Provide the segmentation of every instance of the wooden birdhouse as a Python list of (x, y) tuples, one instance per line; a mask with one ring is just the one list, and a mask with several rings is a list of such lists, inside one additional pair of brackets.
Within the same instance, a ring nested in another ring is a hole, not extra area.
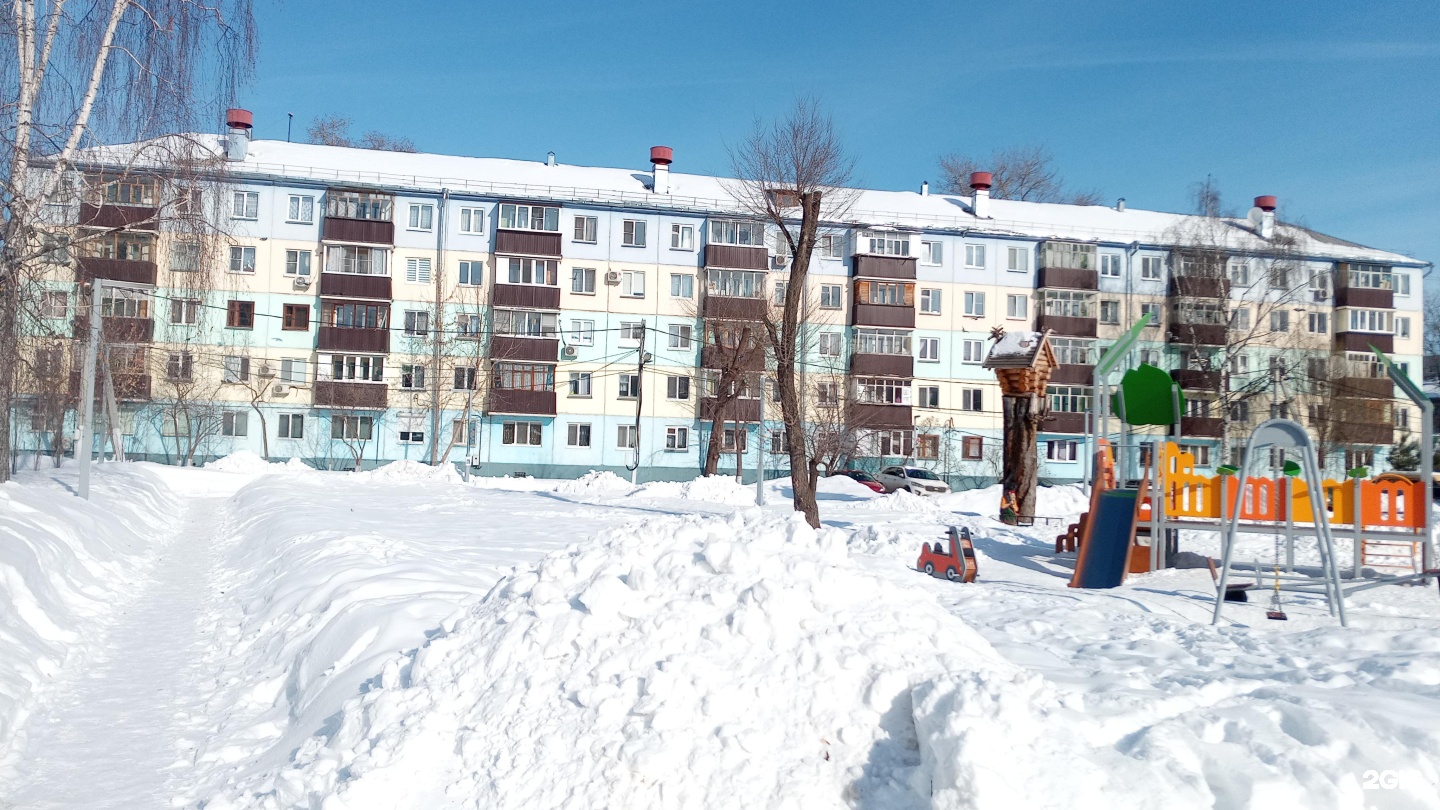
[(998, 334), (982, 366), (995, 371), (1003, 395), (1016, 396), (1031, 394), (1041, 396), (1045, 394), (1050, 376), (1057, 363), (1053, 348), (1050, 343), (1050, 329), (1043, 332), (1021, 331)]

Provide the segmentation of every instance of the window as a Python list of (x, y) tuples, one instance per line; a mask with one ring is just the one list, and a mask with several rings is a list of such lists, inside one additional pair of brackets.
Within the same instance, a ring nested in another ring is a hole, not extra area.
[(1139, 349), (1139, 358), (1141, 363), (1161, 368), (1162, 352), (1157, 349)]
[(897, 256), (906, 257), (910, 255), (908, 234), (879, 232), (867, 232), (861, 237), (868, 245), (868, 252), (872, 254)]
[(1347, 469), (1352, 469), (1360, 467), (1368, 468), (1373, 466), (1374, 455), (1372, 450), (1347, 450), (1345, 454), (1346, 464)]
[(1409, 408), (1396, 406), (1393, 410), (1394, 423), (1394, 427), (1407, 432), (1410, 428), (1410, 421), (1409, 417), (1410, 413)]
[(193, 354), (189, 352), (173, 352), (168, 354), (166, 373), (167, 379), (171, 381), (188, 381), (192, 379), (193, 371)]
[(407, 229), (426, 231), (432, 230), (434, 207), (430, 204), (410, 204)]
[(1057, 363), (1063, 365), (1093, 365), (1095, 361), (1095, 340), (1068, 338), (1051, 338), (1051, 345), (1056, 355)]
[[(1250, 419), (1250, 412), (1249, 403), (1245, 401), (1234, 402), (1230, 407), (1230, 418), (1234, 421), (1242, 423), (1248, 423)], [(1312, 421), (1314, 421), (1313, 412), (1312, 413)]]
[(1394, 288), (1393, 277), (1390, 268), (1381, 265), (1352, 263), (1344, 266), (1347, 268), (1348, 287), (1356, 288), (1390, 290)]
[(460, 391), (471, 391), (476, 390), (476, 385), (477, 369), (473, 366), (456, 366), (453, 370), (453, 377), (452, 384), (453, 390)]
[(986, 265), (986, 249), (984, 245), (967, 244), (965, 247), (965, 267), (971, 269), (983, 269)]
[(667, 399), (674, 400), (690, 400), (690, 387), (691, 379), (687, 376), (667, 376)]
[(773, 285), (773, 290), (772, 303), (776, 306), (783, 306), (785, 302), (786, 296), (788, 289), (788, 281), (776, 280)]
[(174, 325), (195, 325), (198, 321), (198, 311), (201, 302), (197, 299), (172, 299), (170, 303), (170, 323)]
[(285, 383), (304, 384), (308, 381), (308, 363), (306, 359), (288, 358), (281, 360), (280, 381)]
[(222, 435), (232, 437), (247, 437), (248, 415), (245, 411), (225, 411), (222, 415)]
[(645, 297), (645, 271), (622, 271), (621, 276), (621, 288), (620, 293), (621, 297), (640, 298)]
[(637, 247), (644, 247), (646, 243), (646, 222), (642, 220), (627, 220), (622, 220), (622, 246)]
[(1101, 300), (1099, 303), (1099, 322), (1107, 324), (1119, 324), (1119, 301), (1111, 300)]
[(985, 353), (983, 341), (977, 340), (966, 339), (962, 341), (962, 362), (977, 364), (983, 362)]
[(155, 180), (148, 178), (130, 176), (112, 177), (91, 177), (90, 182), (97, 184), (94, 190), (93, 201), (128, 206), (153, 206), (155, 202)]
[[(41, 316), (45, 318), (62, 319), (67, 317), (69, 308), (69, 296), (67, 291), (46, 291), (43, 296), (41, 307)], [(172, 300), (172, 323), (173, 321), (174, 304)]]
[(278, 420), (278, 437), (286, 439), (304, 439), (304, 417), (300, 414), (280, 414)]
[(1250, 264), (1247, 260), (1241, 259), (1232, 259), (1228, 262), (1227, 271), (1227, 275), (1232, 285), (1239, 286), (1249, 286), (1251, 277), (1250, 270)]
[(597, 239), (597, 218), (593, 216), (576, 215), (574, 219), (573, 242), (595, 243)]
[(312, 252), (307, 250), (286, 250), (286, 265), (285, 274), (289, 276), (304, 277), (308, 278), (311, 274), (311, 264)]
[(592, 372), (569, 372), (569, 396), (574, 397), (590, 397), (592, 394)]
[(842, 354), (842, 334), (838, 332), (821, 332), (818, 337), (818, 352), (821, 356), (838, 357)]
[(382, 221), (390, 221), (393, 201), (390, 195), (370, 192), (346, 191), (332, 191), (327, 194), (326, 203), (326, 213), (328, 217)]
[(583, 345), (588, 346), (594, 344), (595, 324), (594, 320), (582, 320), (577, 319), (571, 321), (570, 342), (577, 345)]
[(1398, 297), (1409, 297), (1411, 294), (1411, 276), (1407, 273), (1394, 273), (1392, 276), (1392, 282), (1394, 289), (1394, 295)]
[(1179, 448), (1182, 452), (1189, 453), (1194, 459), (1194, 465), (1202, 467), (1209, 467), (1211, 464), (1210, 452), (1212, 448), (1208, 445), (1194, 444), (1180, 444)]
[(1100, 254), (1100, 276), (1107, 277), (1119, 278), (1121, 274), (1122, 257), (1120, 254), (1108, 253)]
[(842, 251), (844, 239), (843, 235), (835, 234), (822, 234), (817, 238), (816, 251), (821, 258), (832, 259), (842, 258)]
[(1359, 309), (1351, 308), (1349, 312), (1349, 326), (1351, 331), (1386, 333), (1393, 332), (1393, 312), (1389, 310), (1367, 309)]
[(404, 314), (404, 333), (409, 336), (423, 336), (428, 334), (429, 328), (429, 312), (407, 310)]
[(406, 281), (410, 283), (431, 283), (431, 258), (407, 258), (406, 263)]
[(820, 287), (820, 307), (823, 309), (840, 309), (842, 306), (843, 286), (834, 284), (822, 284)]
[(681, 426), (672, 426), (666, 428), (666, 440), (665, 449), (668, 451), (684, 451), (688, 450), (688, 440), (689, 428)]
[(961, 390), (961, 410), (968, 411), (983, 411), (983, 389), (970, 388), (966, 388)]
[(912, 432), (907, 430), (886, 430), (873, 433), (875, 447), (878, 455), (902, 457), (910, 455), (913, 450)]
[(591, 425), (588, 423), (569, 423), (567, 426), (567, 446), (572, 447), (591, 447)]
[(470, 339), (478, 338), (484, 330), (483, 318), (480, 314), (466, 313), (458, 313), (457, 318), (457, 336), (461, 338)]
[(930, 385), (928, 386), (918, 386), (915, 388), (916, 394), (916, 406), (922, 408), (939, 408), (939, 386)]
[(559, 209), (555, 207), (534, 206), (511, 204), (500, 204), (500, 228), (557, 232), (559, 231)]
[(764, 272), (736, 270), (725, 270), (709, 269), (706, 273), (707, 294), (725, 297), (760, 298), (764, 296)]
[(551, 259), (537, 259), (510, 257), (508, 261), (508, 271), (507, 282), (511, 284), (546, 286), (557, 286), (558, 261)]
[(388, 251), (384, 249), (338, 245), (331, 245), (326, 248), (325, 272), (350, 274), (383, 276), (388, 274)]
[(1053, 440), (1046, 442), (1046, 458), (1051, 461), (1077, 461), (1079, 441), (1075, 440)]
[(1159, 280), (1162, 276), (1163, 258), (1155, 256), (1147, 256), (1141, 258), (1141, 278), (1147, 280)]
[(668, 342), (669, 348), (678, 349), (691, 349), (692, 343), (693, 327), (688, 324), (668, 324)]
[(1091, 293), (1063, 290), (1046, 290), (1044, 299), (1045, 315), (1081, 318), (1095, 318), (1094, 309), (1095, 296)]
[(616, 447), (622, 449), (633, 449), (637, 447), (638, 441), (638, 429), (636, 425), (618, 425), (616, 436)]
[(940, 358), (939, 354), (940, 350), (939, 348), (940, 344), (939, 338), (926, 338), (922, 337), (918, 341), (919, 352), (918, 359), (924, 362), (938, 362)]
[(670, 293), (671, 297), (689, 299), (694, 297), (694, 276), (689, 274), (670, 274)]
[(962, 439), (962, 458), (966, 460), (980, 460), (983, 456), (983, 438), (976, 436), (967, 436)]
[(911, 382), (907, 379), (885, 378), (857, 378), (855, 388), (855, 394), (858, 401), (866, 404), (911, 405)]
[(419, 364), (402, 364), (400, 374), (400, 388), (415, 390), (425, 388), (426, 376), (426, 366)]
[(452, 424), (452, 443), (456, 445), (474, 446), (476, 440), (478, 423), (474, 420), (460, 419), (453, 419)]
[(302, 331), (308, 330), (310, 309), (309, 305), (295, 304), (283, 304), (282, 330)]
[(1150, 315), (1150, 319), (1147, 323), (1147, 327), (1159, 327), (1161, 319), (1161, 312), (1159, 303), (1142, 303), (1140, 306), (1140, 312), (1141, 316)]
[(738, 430), (731, 428), (725, 428), (722, 433), (721, 442), (722, 451), (745, 453), (748, 449), (748, 433), (742, 430)]
[(484, 233), (485, 210), (481, 208), (469, 207), (462, 207), (458, 209), (459, 219), (459, 233), (473, 235)]
[(242, 356), (224, 356), (223, 361), (223, 383), (239, 383), (248, 381), (250, 376), (250, 358)]
[(854, 340), (854, 353), (862, 354), (911, 355), (911, 333), (907, 331), (866, 328), (860, 328), (855, 331)]
[(1289, 419), (1289, 407), (1288, 403), (1275, 403), (1270, 406), (1270, 418), (1275, 419)]
[(191, 241), (176, 241), (171, 243), (170, 254), (170, 269), (174, 272), (198, 272), (200, 263), (201, 244)]
[(551, 312), (541, 312), (525, 310), (495, 309), (494, 314), (495, 333), (500, 334), (527, 337), (550, 338), (556, 337), (558, 332), (558, 314)]
[(621, 322), (619, 330), (619, 339), (623, 344), (627, 344), (633, 346), (643, 342), (645, 338), (645, 327), (643, 323), (639, 322)]
[(824, 406), (834, 406), (839, 404), (839, 388), (837, 383), (833, 382), (821, 382), (816, 384), (817, 400), (818, 404)]
[(1235, 310), (1233, 318), (1233, 330), (1245, 332), (1250, 330), (1251, 326), (1251, 310), (1247, 307), (1242, 307)]
[(789, 454), (790, 450), (790, 445), (788, 432), (783, 429), (773, 429), (768, 431), (767, 438), (768, 452), (773, 455)]
[(763, 224), (751, 221), (723, 220), (712, 220), (710, 224), (710, 243), (716, 244), (759, 247), (765, 245), (765, 228)]
[(1048, 387), (1047, 393), (1052, 411), (1062, 413), (1089, 413), (1093, 403), (1093, 389), (1085, 386), (1057, 386), (1053, 385)]
[(230, 250), (230, 262), (229, 273), (254, 273), (256, 266), (256, 249), (252, 247), (232, 246)]
[(937, 266), (943, 264), (943, 243), (938, 241), (921, 241), (921, 263), (933, 266)]
[(106, 287), (102, 301), (102, 318), (135, 318), (142, 319), (149, 318), (150, 298), (148, 292), (120, 288)]
[(595, 294), (596, 270), (592, 268), (578, 268), (572, 268), (571, 292), (578, 294)]
[(671, 249), (682, 250), (694, 250), (694, 226), (687, 224), (672, 223), (671, 228)]
[(1007, 318), (1014, 319), (1028, 319), (1028, 296), (1024, 294), (1009, 294), (1006, 296), (1007, 312)]
[(1394, 319), (1395, 325), (1395, 336), (1398, 338), (1409, 338), (1411, 332), (1410, 327), (1411, 321), (1409, 317), (1397, 317)]
[(1309, 313), (1307, 317), (1308, 325), (1308, 331), (1312, 333), (1328, 333), (1328, 313), (1321, 312), (1319, 313)]
[(379, 382), (383, 381), (384, 358), (379, 356), (359, 355), (327, 355), (321, 354), (319, 369), (320, 378), (335, 381), (352, 381)]
[(288, 195), (287, 222), (305, 224), (314, 224), (314, 197), (306, 195)]
[(337, 415), (331, 417), (331, 439), (355, 441), (369, 441), (373, 436), (374, 418), (369, 416), (343, 416)]
[(618, 377), (619, 389), (618, 398), (623, 399), (632, 399), (637, 398), (640, 394), (640, 375), (631, 373), (620, 373)]
[(247, 301), (230, 300), (227, 305), (227, 328), (252, 329), (254, 325), (254, 302)]
[(901, 283), (863, 282), (869, 286), (869, 299), (867, 303), (881, 305), (906, 305), (906, 285)]
[(1007, 270), (1011, 272), (1026, 272), (1030, 269), (1029, 252), (1027, 248), (1019, 247), (1009, 247), (1007, 250)]
[(398, 416), (398, 439), (401, 444), (419, 444), (424, 442), (424, 429), (425, 419), (423, 413), (407, 412), (402, 411)]
[[(502, 427), (502, 445), (521, 445), (538, 446), (542, 444), (542, 437), (543, 427), (541, 423), (535, 422), (503, 422)], [(586, 427), (585, 444), (576, 446), (589, 446), (589, 439), (588, 424)]]
[(458, 284), (464, 286), (478, 286), (482, 284), (483, 274), (483, 261), (473, 260), (469, 261), (459, 261)]
[(963, 294), (964, 304), (964, 312), (965, 316), (982, 317), (985, 315), (985, 293), (981, 292), (972, 292), (968, 291)]
[(1289, 312), (1285, 310), (1277, 310), (1271, 312), (1270, 319), (1270, 330), (1273, 332), (1289, 332)]
[(81, 243), (80, 248), (83, 255), (94, 258), (119, 259), (130, 261), (150, 261), (152, 254), (152, 238), (147, 234), (132, 232), (119, 232), (90, 239)]
[(232, 195), (232, 218), (239, 219), (254, 220), (258, 218), (258, 192), (235, 191)]
[(936, 314), (941, 314), (942, 305), (942, 291), (938, 289), (921, 289), (919, 292), (919, 309), (921, 313)]

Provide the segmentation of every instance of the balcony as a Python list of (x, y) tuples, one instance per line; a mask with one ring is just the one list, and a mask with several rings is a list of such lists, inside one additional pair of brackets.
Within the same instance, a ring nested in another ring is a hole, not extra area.
[(557, 361), (560, 341), (552, 338), (540, 338), (505, 336), (496, 335), (492, 338), (490, 349), (491, 359), (506, 361), (531, 361), (553, 363)]
[(389, 352), (389, 330), (380, 328), (343, 327), (321, 325), (318, 331), (317, 348), (321, 351), (331, 351), (335, 352), (381, 354)]
[(556, 310), (560, 308), (561, 293), (559, 287), (514, 284), (496, 283), (493, 288), (492, 306), (505, 307)]
[(1044, 314), (1039, 314), (1036, 321), (1036, 329), (1042, 332), (1048, 329), (1053, 331), (1057, 336), (1080, 337), (1095, 337), (1097, 333), (1097, 322), (1095, 318), (1090, 318)]
[(767, 365), (765, 351), (754, 349), (746, 351), (707, 343), (701, 350), (701, 368), (722, 369), (730, 367), (743, 371), (763, 371)]
[(719, 320), (762, 321), (768, 312), (768, 304), (765, 298), (753, 298), (720, 296), (707, 293), (702, 302), (702, 316), (707, 319)]
[(1191, 369), (1173, 369), (1169, 372), (1173, 380), (1184, 390), (1219, 391), (1221, 384), (1221, 373), (1217, 371), (1206, 371)]
[(388, 387), (384, 383), (335, 381), (316, 381), (314, 385), (314, 405), (320, 407), (364, 409), (381, 410), (387, 408), (388, 396)]
[(1391, 354), (1394, 350), (1394, 338), (1393, 334), (1383, 333), (1348, 331), (1337, 331), (1336, 337), (1337, 349), (1345, 351), (1370, 352), (1372, 348)]
[(851, 357), (850, 372), (857, 375), (910, 378), (914, 376), (914, 359), (912, 355), (875, 354), (867, 353), (854, 353)]
[(1382, 400), (1387, 400), (1393, 397), (1394, 391), (1394, 383), (1387, 377), (1352, 377), (1340, 377), (1334, 380), (1331, 389), (1333, 395), (1337, 397)]
[(1340, 286), (1335, 289), (1335, 307), (1361, 307), (1379, 309), (1394, 309), (1393, 290), (1355, 287), (1346, 287)]
[(1049, 288), (1083, 290), (1098, 290), (1098, 271), (1093, 269), (1085, 269), (1062, 267), (1041, 267), (1038, 276), (1040, 288)]
[(150, 206), (140, 206), (82, 203), (80, 207), (78, 225), (86, 227), (155, 231), (160, 209)]
[(96, 278), (155, 286), (157, 277), (156, 263), (149, 261), (145, 261), (88, 257), (77, 258), (76, 279), (78, 283), (87, 283)]
[(557, 232), (526, 230), (497, 229), (495, 253), (500, 254), (535, 256), (558, 258), (562, 255), (562, 236)]
[(1390, 445), (1394, 442), (1394, 428), (1389, 424), (1382, 422), (1368, 423), (1346, 424), (1341, 428), (1342, 441), (1349, 444)]
[[(749, 398), (741, 397), (730, 401), (721, 410), (721, 419), (725, 422), (758, 422), (761, 417), (761, 400), (757, 398)], [(711, 422), (716, 416), (717, 399), (713, 397), (701, 397), (700, 402), (700, 419)]]
[(1180, 276), (1171, 276), (1169, 290), (1171, 295), (1178, 296), (1223, 299), (1229, 297), (1230, 285), (1228, 278), (1212, 277)]
[(1172, 321), (1169, 325), (1167, 332), (1169, 340), (1187, 345), (1205, 345), (1222, 346), (1226, 344), (1226, 329), (1224, 325), (1218, 324), (1192, 324), (1180, 323)]
[(507, 414), (552, 416), (556, 415), (556, 391), (493, 388), (490, 393), (489, 412), (496, 414)]
[(322, 239), (327, 241), (385, 245), (394, 245), (394, 224), (390, 221), (381, 220), (341, 218), (327, 215), (324, 219), (323, 226)]
[(887, 256), (857, 255), (853, 257), (853, 276), (861, 277), (914, 280), (917, 276), (917, 259)]
[(852, 402), (847, 407), (846, 417), (847, 423), (851, 428), (864, 429), (902, 428), (911, 429), (914, 425), (912, 407), (907, 405), (872, 404)]
[(902, 328), (914, 329), (916, 322), (916, 314), (913, 306), (872, 304), (857, 303), (853, 304), (851, 322), (855, 326)]
[(1087, 413), (1062, 412), (1053, 411), (1041, 422), (1040, 429), (1045, 433), (1082, 434), (1086, 432), (1088, 417)]
[(1193, 436), (1213, 438), (1219, 438), (1223, 436), (1223, 420), (1217, 417), (1199, 416), (1182, 416), (1180, 427), (1182, 436)]
[[(153, 341), (154, 321), (148, 318), (103, 317), (101, 327), (104, 340), (111, 343), (126, 344), (147, 343)], [(75, 336), (87, 335), (90, 328), (89, 318), (76, 318), (73, 324)]]
[(342, 297), (389, 301), (392, 297), (392, 279), (388, 276), (325, 272), (320, 274), (320, 295), (326, 297)]
[(769, 262), (768, 249), (764, 247), (708, 244), (705, 249), (705, 267), (710, 268), (719, 268), (753, 270), (767, 270)]
[[(151, 379), (149, 374), (115, 373), (113, 377), (116, 399), (120, 402), (145, 402), (152, 400)], [(81, 372), (75, 371), (70, 374), (70, 394), (72, 398), (78, 398), (81, 387)], [(97, 376), (95, 391), (96, 402), (101, 401), (103, 396), (103, 385), (102, 378)]]

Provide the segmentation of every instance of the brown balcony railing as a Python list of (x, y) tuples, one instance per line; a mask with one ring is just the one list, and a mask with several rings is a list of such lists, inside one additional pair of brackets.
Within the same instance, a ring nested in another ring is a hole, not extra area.
[(709, 319), (756, 321), (763, 320), (768, 311), (767, 299), (722, 296), (706, 294), (702, 302), (702, 316)]
[(1167, 333), (1170, 340), (1187, 345), (1195, 344), (1220, 346), (1226, 344), (1226, 329), (1224, 325), (1218, 324), (1189, 324), (1172, 321), (1169, 325)]
[(96, 278), (149, 285), (155, 285), (157, 277), (156, 263), (149, 261), (145, 261), (88, 257), (82, 256), (77, 259), (76, 268), (77, 282), (87, 283)]
[[(123, 402), (143, 402), (152, 400), (151, 377), (147, 374), (115, 373), (113, 377), (116, 399)], [(81, 385), (81, 373), (76, 371), (71, 373), (70, 382), (70, 395), (78, 398)], [(97, 376), (95, 391), (96, 400), (100, 401), (103, 396), (103, 385)]]
[(1207, 371), (1191, 369), (1174, 369), (1169, 372), (1172, 379), (1180, 385), (1182, 389), (1191, 390), (1217, 391), (1220, 389), (1221, 375), (1220, 371)]
[(556, 413), (556, 392), (518, 389), (506, 389), (494, 388), (490, 393), (489, 412), (499, 414), (547, 415), (553, 417)]
[(1220, 438), (1223, 434), (1223, 420), (1217, 417), (1199, 416), (1182, 416), (1180, 428), (1183, 436), (1196, 436), (1214, 438)]
[(112, 229), (120, 228), (132, 230), (155, 231), (157, 227), (159, 209), (151, 206), (124, 206), (120, 205), (81, 203), (78, 224), (82, 226)]
[(388, 387), (384, 383), (335, 381), (317, 381), (314, 385), (314, 404), (319, 407), (368, 409), (383, 409), (387, 407), (388, 397)]
[(1037, 315), (1036, 327), (1037, 331), (1051, 330), (1058, 336), (1083, 337), (1095, 337), (1097, 333), (1097, 320), (1093, 318), (1087, 318), (1045, 314)]
[(1079, 434), (1086, 432), (1087, 414), (1083, 413), (1062, 412), (1052, 411), (1050, 415), (1042, 422), (1040, 428), (1043, 432), (1052, 433)]
[(1386, 353), (1394, 352), (1394, 336), (1390, 334), (1365, 332), (1355, 332), (1342, 330), (1337, 332), (1336, 341), (1342, 351), (1370, 352), (1372, 347)]
[(706, 246), (705, 253), (706, 267), (753, 270), (766, 270), (769, 262), (768, 250), (764, 247), (758, 247), (710, 244)]
[(910, 378), (914, 376), (914, 357), (910, 355), (856, 353), (851, 355), (851, 373), (858, 375)]
[(1223, 299), (1229, 297), (1230, 285), (1228, 278), (1208, 277), (1172, 276), (1170, 280), (1170, 294), (1179, 296)]
[(1086, 269), (1059, 267), (1041, 267), (1038, 276), (1039, 282), (1038, 286), (1042, 288), (1074, 289), (1079, 290), (1098, 290), (1098, 272), (1093, 269)]
[(499, 254), (514, 254), (534, 256), (554, 257), (559, 258), (562, 254), (562, 241), (560, 233), (528, 230), (519, 230), (497, 229), (495, 252)]
[(511, 307), (559, 310), (561, 296), (559, 287), (498, 283), (493, 288), (492, 305), (499, 307)]
[(860, 429), (912, 428), (914, 423), (912, 407), (907, 405), (876, 404), (853, 402), (848, 405), (846, 414), (849, 424)]
[(321, 325), (318, 331), (317, 348), (322, 351), (328, 351), (362, 353), (389, 353), (389, 329), (330, 326)]
[(1093, 365), (1077, 364), (1059, 364), (1052, 370), (1049, 380), (1050, 384), (1083, 385), (1090, 385), (1093, 380)]
[(759, 371), (765, 368), (766, 357), (763, 350), (740, 351), (740, 350), (711, 344), (707, 344), (701, 348), (701, 366), (705, 368), (720, 369), (731, 367), (745, 371)]
[(853, 305), (851, 323), (856, 326), (867, 326), (901, 328), (915, 328), (916, 314), (913, 306), (895, 305), (867, 304), (857, 302)]
[(1362, 377), (1348, 376), (1335, 379), (1331, 387), (1331, 391), (1335, 397), (1387, 400), (1394, 396), (1394, 383), (1387, 377)]
[[(721, 410), (722, 420), (728, 422), (759, 422), (761, 415), (761, 401), (757, 398), (736, 398), (727, 403)], [(701, 419), (709, 421), (714, 419), (717, 400), (712, 397), (702, 397), (700, 401), (700, 413)]]
[(1362, 307), (1380, 309), (1394, 309), (1394, 294), (1392, 290), (1353, 287), (1336, 287), (1335, 292), (1335, 307)]
[(552, 363), (558, 361), (559, 339), (506, 336), (497, 335), (492, 338), (490, 349), (491, 358), (495, 360), (516, 361), (534, 361)]
[(327, 216), (324, 219), (322, 239), (329, 241), (390, 245), (394, 244), (394, 223), (389, 221), (362, 219), (351, 219)]
[(917, 275), (917, 261), (913, 258), (892, 257), (888, 256), (856, 255), (853, 259), (853, 276), (858, 277), (866, 277), (900, 279), (915, 279)]
[(392, 279), (388, 276), (325, 272), (320, 274), (320, 296), (359, 298), (370, 300), (392, 300)]

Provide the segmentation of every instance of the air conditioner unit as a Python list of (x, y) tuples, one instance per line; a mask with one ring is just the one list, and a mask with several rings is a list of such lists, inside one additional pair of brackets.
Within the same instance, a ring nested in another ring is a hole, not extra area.
[(608, 285), (619, 285), (621, 278), (619, 271), (607, 271), (605, 277), (605, 283)]
[(275, 370), (267, 364), (261, 364), (257, 371), (257, 376), (264, 378), (275, 377)]
[(297, 276), (293, 282), (293, 286), (298, 289), (305, 289), (309, 287), (311, 283), (311, 278), (308, 276)]
[(564, 346), (561, 351), (561, 356), (566, 359), (575, 359), (578, 353), (576, 347), (572, 346)]
[(790, 261), (790, 257), (786, 255), (780, 255), (778, 254), (772, 257), (773, 265), (777, 268), (784, 268)]
[(272, 387), (271, 391), (276, 396), (286, 396), (289, 392), (290, 386), (283, 384), (277, 384)]

